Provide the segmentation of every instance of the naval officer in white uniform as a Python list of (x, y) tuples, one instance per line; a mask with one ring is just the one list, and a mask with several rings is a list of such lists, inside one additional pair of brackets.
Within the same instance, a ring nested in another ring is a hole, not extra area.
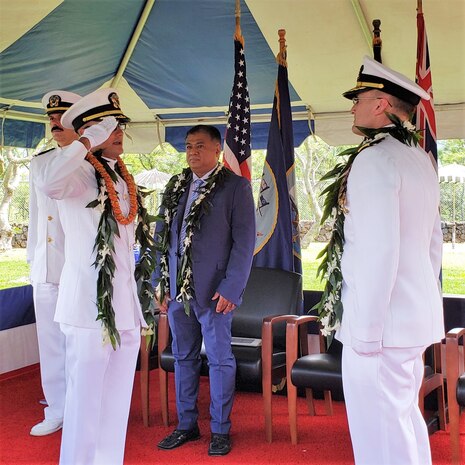
[(44, 410), (44, 420), (31, 428), (30, 435), (41, 436), (53, 433), (62, 428), (65, 397), (65, 338), (54, 318), (60, 277), (64, 261), (64, 235), (60, 220), (56, 201), (47, 197), (44, 193), (36, 188), (36, 179), (45, 166), (67, 146), (79, 137), (72, 129), (65, 129), (61, 124), (61, 116), (71, 105), (79, 100), (81, 96), (68, 91), (57, 90), (48, 93), (41, 99), (50, 123), (51, 135), (59, 147), (38, 154), (31, 161), (29, 169), (29, 181), (30, 191), (27, 260), (31, 268), (30, 277), (33, 288), (33, 294), (39, 350), (41, 381), (47, 406)]
[[(63, 268), (55, 318), (66, 336), (67, 388), (60, 458), (60, 465), (117, 465), (123, 463), (127, 424), (137, 356), (140, 344), (140, 326), (146, 326), (139, 303), (134, 275), (135, 263), (133, 249), (135, 230), (133, 216), (133, 199), (130, 193), (135, 187), (132, 178), (123, 179), (115, 166), (117, 159), (123, 152), (123, 132), (121, 126), (127, 119), (120, 109), (118, 97), (114, 89), (101, 89), (84, 97), (69, 109), (62, 117), (62, 126), (75, 129), (81, 136), (47, 167), (40, 187), (51, 197), (57, 199), (65, 237), (65, 263)], [(94, 207), (88, 206), (98, 197), (104, 203), (104, 196), (98, 187), (94, 166), (89, 161), (96, 160), (111, 168), (115, 178), (108, 181), (116, 191), (115, 201), (120, 211), (111, 206), (117, 233), (112, 233), (114, 248), (111, 252), (111, 241), (106, 241), (115, 264), (114, 275), (111, 281), (113, 292), (107, 285), (104, 289), (112, 294), (111, 304), (114, 315), (114, 323), (121, 341), (113, 348), (108, 339), (107, 326), (97, 319), (97, 282), (99, 273), (94, 266), (96, 255), (94, 244), (103, 213), (100, 202)]]
[[(344, 311), (340, 329), (335, 335), (343, 344), (342, 369), (344, 392), (356, 465), (431, 465), (431, 456), (427, 428), (418, 406), (418, 396), (424, 373), (422, 355), (426, 347), (444, 338), (442, 302), (439, 280), (442, 252), (442, 237), (439, 212), (439, 188), (437, 175), (428, 155), (420, 148), (407, 142), (406, 131), (396, 131), (399, 139), (383, 132), (394, 126), (387, 113), (396, 115), (401, 122), (407, 121), (421, 98), (429, 99), (429, 95), (411, 80), (366, 56), (355, 86), (342, 95), (353, 100), (353, 132), (362, 136), (361, 127), (380, 130), (386, 137), (380, 142), (361, 151), (354, 162), (348, 178), (344, 230), (345, 241), (341, 265), (343, 278), (342, 299)], [(413, 129), (407, 122), (402, 127)]]

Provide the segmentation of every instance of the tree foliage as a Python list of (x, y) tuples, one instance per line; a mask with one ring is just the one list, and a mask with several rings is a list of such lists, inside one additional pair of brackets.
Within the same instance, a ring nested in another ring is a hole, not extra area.
[(162, 172), (170, 174), (175, 174), (181, 172), (187, 165), (185, 158), (185, 154), (180, 153), (169, 144), (167, 142), (156, 147), (152, 153), (148, 154), (124, 154), (124, 161), (130, 172), (135, 175), (145, 170), (150, 170), (154, 168)]
[(462, 165), (465, 165), (465, 139), (451, 139), (438, 142), (438, 156), (441, 167), (447, 165), (454, 163)]

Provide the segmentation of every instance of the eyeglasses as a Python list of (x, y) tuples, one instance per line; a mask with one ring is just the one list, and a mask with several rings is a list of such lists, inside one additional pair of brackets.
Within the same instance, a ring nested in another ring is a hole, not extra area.
[(385, 99), (389, 105), (390, 106), (392, 107), (392, 105), (386, 98), (382, 97), (356, 97), (352, 98), (353, 105), (357, 105), (358, 104), (360, 100), (375, 100)]

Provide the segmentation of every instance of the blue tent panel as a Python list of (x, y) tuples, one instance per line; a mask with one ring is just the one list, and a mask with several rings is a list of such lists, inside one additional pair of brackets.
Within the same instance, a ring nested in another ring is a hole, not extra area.
[(0, 122), (2, 125), (2, 138), (4, 138), (3, 145), (8, 146), (30, 148), (35, 148), (45, 136), (45, 128), (44, 124), (31, 122), (18, 121), (18, 120), (5, 119)]
[[(180, 126), (176, 127), (167, 127), (165, 131), (165, 140), (171, 144), (177, 150), (181, 152), (185, 152), (185, 147), (184, 143), (186, 133), (190, 127)], [(269, 123), (254, 123), (252, 126), (252, 140), (251, 144), (253, 150), (262, 149), (266, 149), (267, 147), (269, 128)], [(310, 131), (308, 121), (304, 120), (300, 121), (293, 121), (294, 140), (294, 144), (297, 148), (310, 134)], [(225, 132), (225, 125), (215, 125), (223, 136)]]

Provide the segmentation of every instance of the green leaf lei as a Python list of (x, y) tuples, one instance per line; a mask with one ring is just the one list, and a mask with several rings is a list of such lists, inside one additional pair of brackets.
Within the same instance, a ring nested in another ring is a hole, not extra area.
[(317, 271), (317, 276), (326, 281), (321, 300), (311, 310), (317, 309), (321, 326), (321, 333), (328, 338), (328, 344), (330, 344), (334, 335), (334, 331), (338, 329), (342, 320), (343, 308), (341, 299), (342, 281), (341, 260), (344, 244), (344, 226), (345, 216), (348, 212), (345, 205), (346, 199), (347, 180), (353, 163), (358, 154), (364, 149), (380, 142), (389, 135), (410, 146), (417, 144), (421, 137), (421, 131), (417, 131), (411, 121), (402, 121), (394, 114), (386, 113), (393, 125), (377, 129), (357, 127), (366, 136), (360, 145), (342, 151), (338, 156), (347, 157), (322, 177), (320, 181), (334, 180), (322, 191), (321, 196), (325, 196), (323, 207), (323, 213), (320, 224), (324, 224), (329, 218), (332, 228), (331, 239), (317, 257), (322, 259)]
[[(192, 204), (190, 211), (186, 218), (186, 237), (184, 241), (184, 251), (177, 274), (177, 285), (178, 293), (176, 300), (183, 303), (186, 314), (190, 314), (189, 300), (193, 299), (192, 276), (192, 252), (191, 248), (193, 234), (199, 229), (201, 216), (206, 213), (211, 205), (209, 199), (216, 188), (224, 183), (225, 179), (232, 173), (220, 163), (207, 179), (204, 185), (200, 187), (200, 194)], [(170, 295), (169, 282), (169, 270), (168, 257), (170, 230), (173, 218), (177, 211), (180, 199), (183, 193), (188, 189), (193, 176), (190, 168), (186, 168), (180, 174), (173, 176), (167, 184), (162, 196), (160, 209), (161, 215), (156, 219), (164, 225), (157, 235), (157, 249), (160, 254), (160, 275), (158, 286), (159, 298), (161, 302)]]
[[(116, 268), (113, 255), (114, 251), (114, 235), (119, 236), (118, 224), (114, 216), (109, 198), (106, 191), (104, 179), (96, 170), (95, 172), (99, 193), (97, 198), (85, 207), (90, 208), (99, 208), (102, 212), (98, 227), (93, 250), (97, 254), (93, 266), (98, 269), (97, 290), (97, 306), (98, 314), (96, 320), (102, 321), (103, 327), (103, 343), (110, 342), (114, 350), (121, 343), (120, 336), (115, 323), (115, 315), (112, 304), (113, 290), (113, 280)], [(155, 221), (155, 217), (149, 214), (143, 204), (143, 200), (151, 191), (144, 188), (137, 187), (138, 219), (135, 235), (136, 242), (140, 244), (140, 257), (135, 269), (135, 276), (140, 304), (148, 328), (143, 328), (141, 334), (146, 336), (148, 345), (153, 345), (155, 341), (154, 332), (155, 323), (154, 310), (154, 293), (151, 281), (151, 276), (155, 266), (155, 243), (150, 234), (150, 223)], [(118, 167), (113, 170), (104, 158), (98, 158), (114, 182), (118, 181), (117, 175)]]

